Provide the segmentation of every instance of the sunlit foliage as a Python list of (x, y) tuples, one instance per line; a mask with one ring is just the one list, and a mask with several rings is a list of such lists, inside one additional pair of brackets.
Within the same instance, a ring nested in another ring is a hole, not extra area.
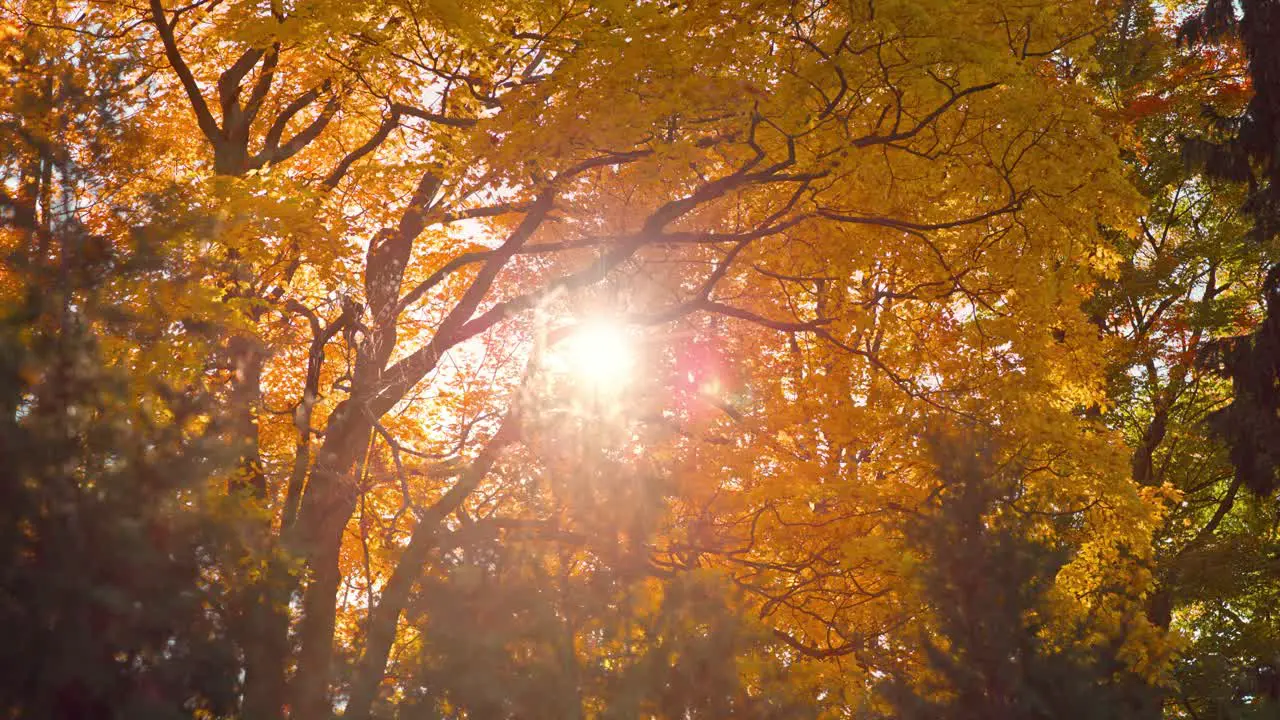
[[(592, 2), (528, 0), (506, 3), (217, 0), (98, 3), (4, 0), (0, 124), (6, 347), (12, 346), (5, 453), (38, 447), (52, 465), (16, 465), (9, 556), (25, 604), (41, 581), (22, 544), (64, 539), (25, 503), (56, 480), (97, 499), (74, 512), (101, 525), (110, 568), (145, 562), (156, 585), (113, 578), (132, 614), (112, 656), (130, 691), (91, 691), (101, 717), (134, 717), (133, 692), (176, 716), (266, 718), (865, 717), (980, 706), (1018, 718), (1054, 698), (1149, 716), (1223, 692), (1184, 660), (1209, 639), (1229, 645), (1206, 602), (1230, 596), (1253, 622), (1264, 612), (1238, 582), (1249, 573), (1273, 583), (1274, 507), (1235, 501), (1242, 481), (1204, 419), (1221, 416), (1231, 388), (1206, 365), (1207, 347), (1255, 328), (1270, 245), (1246, 239), (1242, 186), (1183, 164), (1177, 139), (1213, 125), (1198, 114), (1205, 100), (1229, 114), (1253, 101), (1234, 48), (1204, 53), (1177, 43), (1184, 7), (1077, 0)], [(176, 526), (184, 552), (117, 537), (136, 515)], [(1000, 566), (980, 592), (952, 593), (968, 562)], [(1026, 680), (980, 702), (971, 683), (1012, 669)], [(975, 639), (966, 603), (991, 612), (995, 636)], [(1243, 564), (1228, 583), (1203, 570), (1221, 553)], [(151, 697), (149, 666), (187, 672)], [(977, 455), (983, 467), (958, 470), (939, 458)], [(45, 715), (12, 692), (17, 717)], [(46, 580), (77, 572), (74, 552)], [(1006, 665), (1001, 641), (1026, 650)], [(197, 671), (180, 660), (217, 654)], [(1042, 677), (1071, 671), (1069, 687)]]

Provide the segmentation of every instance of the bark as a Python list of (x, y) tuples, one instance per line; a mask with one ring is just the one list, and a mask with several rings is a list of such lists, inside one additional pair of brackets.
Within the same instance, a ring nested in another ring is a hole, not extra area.
[[(1154, 484), (1154, 455), (1166, 436), (1171, 402), (1162, 397), (1157, 400), (1152, 419), (1133, 453), (1132, 466), (1132, 477), (1139, 486), (1149, 486)], [(1165, 397), (1171, 397), (1172, 393), (1165, 393)]]
[[(287, 613), (289, 594), (285, 588), (269, 582), (258, 587), (248, 611), (247, 622), (249, 632), (241, 643), (245, 654), (245, 678), (241, 711), (241, 716), (246, 720), (265, 720), (281, 717), (286, 695), (286, 680), (284, 660), (289, 654), (288, 635), (288, 617)], [(269, 577), (277, 578), (288, 573), (278, 566), (283, 560), (275, 560), (268, 573)]]
[(303, 593), (304, 612), (299, 627), (299, 649), (297, 657), (297, 670), (291, 691), (293, 717), (320, 720), (332, 716), (332, 707), (328, 692), (332, 669), (332, 645), (336, 619), (336, 600), (341, 578), (339, 561), (342, 535), (355, 504), (353, 498), (349, 504), (345, 503), (327, 516), (319, 527), (321, 537), (313, 552), (309, 563), (310, 579)]
[(236, 374), (231, 387), (230, 412), (233, 417), (234, 442), (238, 447), (238, 471), (229, 482), (229, 489), (232, 493), (248, 491), (256, 503), (266, 502), (266, 479), (262, 468), (258, 439), (258, 413), (261, 402), (261, 375), (265, 358), (262, 350), (252, 338), (238, 335), (229, 342), (229, 351)]

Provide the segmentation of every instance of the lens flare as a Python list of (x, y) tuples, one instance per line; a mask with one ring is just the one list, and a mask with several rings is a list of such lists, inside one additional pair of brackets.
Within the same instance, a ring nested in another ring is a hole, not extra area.
[(574, 377), (590, 385), (591, 389), (608, 391), (621, 389), (630, 381), (635, 369), (636, 359), (634, 343), (625, 328), (617, 324), (601, 320), (589, 320), (576, 327), (558, 344), (554, 351), (559, 360)]

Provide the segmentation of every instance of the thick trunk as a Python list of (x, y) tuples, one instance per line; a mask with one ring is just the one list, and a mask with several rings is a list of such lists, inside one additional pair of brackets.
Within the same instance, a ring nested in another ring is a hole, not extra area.
[[(286, 659), (289, 653), (288, 638), (288, 605), (289, 593), (283, 588), (274, 586), (271, 580), (287, 574), (287, 569), (272, 567), (268, 573), (268, 582), (260, 589), (247, 611), (247, 625), (250, 633), (243, 644), (245, 655), (245, 678), (241, 715), (244, 720), (273, 720), (282, 717), (286, 692)], [(273, 561), (273, 565), (279, 565), (281, 561)]]
[(330, 683), (337, 594), (341, 576), (339, 562), (343, 532), (355, 508), (357, 495), (351, 473), (372, 427), (371, 421), (355, 408), (360, 405), (352, 398), (340, 404), (331, 417), (325, 441), (319, 450), (309, 486), (304, 494), (297, 521), (286, 537), (286, 548), (304, 563), (310, 575), (302, 597), (302, 618), (299, 625), (297, 667), (290, 692), (293, 717), (320, 720), (332, 715), (328, 692)]
[[(284, 559), (277, 557), (270, 519), (258, 520), (254, 541), (246, 560), (267, 563), (267, 570), (242, 591), (239, 611), (240, 625), (238, 642), (244, 654), (245, 676), (241, 715), (248, 720), (273, 720), (282, 716), (285, 684), (285, 659), (288, 653), (288, 622), (287, 611), (289, 588), (280, 583), (280, 577), (287, 572)], [(268, 502), (267, 482), (260, 455), (258, 414), (261, 403), (261, 375), (266, 354), (254, 338), (243, 336), (230, 340), (229, 348), (236, 374), (231, 392), (229, 411), (233, 419), (233, 441), (237, 447), (237, 471), (228, 484), (228, 492), (246, 494), (255, 503), (265, 508)]]
[(237, 336), (229, 342), (229, 352), (235, 372), (230, 399), (230, 412), (233, 418), (233, 442), (237, 448), (237, 460), (238, 472), (229, 482), (229, 491), (234, 492), (249, 492), (256, 503), (266, 502), (266, 481), (261, 462), (258, 432), (258, 415), (261, 398), (261, 375), (265, 358), (262, 350), (255, 339), (245, 336)]
[(214, 169), (215, 173), (219, 175), (234, 176), (238, 177), (244, 174), (248, 168), (248, 149), (246, 144), (235, 141), (226, 141), (215, 144)]
[(297, 658), (297, 670), (291, 691), (292, 699), (292, 716), (304, 720), (324, 720), (332, 715), (329, 687), (332, 670), (332, 650), (336, 616), (336, 598), (341, 579), (339, 560), (342, 534), (347, 518), (334, 514), (323, 529), (325, 535), (309, 561), (310, 577), (303, 594), (303, 614), (299, 627), (299, 650)]
[(13, 209), (13, 226), (17, 228), (24, 238), (22, 249), (28, 253), (27, 259), (38, 265), (48, 262), (48, 245), (44, 235), (38, 232), (40, 221), (37, 210), (38, 198), (40, 194), (38, 165), (38, 161), (27, 166), (19, 175), (18, 188)]

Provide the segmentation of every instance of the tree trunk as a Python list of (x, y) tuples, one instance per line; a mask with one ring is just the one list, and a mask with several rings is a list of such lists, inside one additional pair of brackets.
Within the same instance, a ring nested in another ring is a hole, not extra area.
[(330, 417), (326, 438), (318, 453), (310, 484), (303, 498), (296, 525), (286, 536), (286, 548), (304, 563), (310, 575), (302, 599), (302, 614), (298, 634), (299, 645), (297, 670), (291, 688), (292, 716), (308, 720), (323, 720), (333, 712), (327, 695), (330, 682), (337, 593), (341, 576), (339, 563), (343, 532), (356, 506), (357, 493), (351, 473), (372, 429), (372, 421), (355, 408), (364, 407), (354, 397), (340, 403)]

